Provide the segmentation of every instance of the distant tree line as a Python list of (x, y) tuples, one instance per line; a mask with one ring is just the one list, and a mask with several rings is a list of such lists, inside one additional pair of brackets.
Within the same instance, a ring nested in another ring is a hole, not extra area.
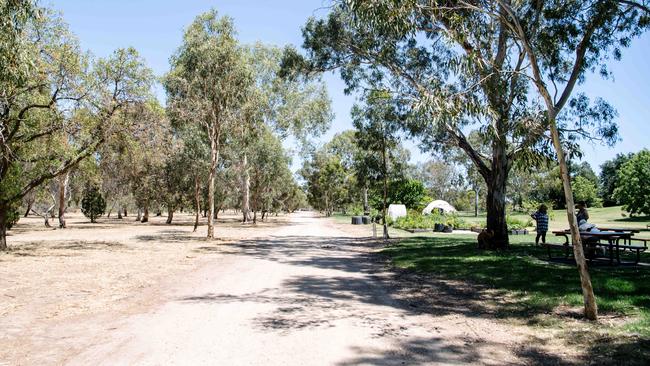
[(98, 59), (83, 51), (59, 14), (30, 0), (2, 2), (0, 7), (0, 144), (0, 250), (7, 250), (6, 233), (22, 216), (39, 215), (48, 227), (50, 219), (57, 217), (61, 228), (66, 228), (65, 212), (72, 206), (79, 207), (94, 223), (99, 216), (133, 217), (140, 222), (147, 222), (151, 214), (160, 215), (166, 211), (167, 223), (172, 223), (175, 211), (195, 213), (195, 231), (202, 216), (208, 222), (208, 237), (214, 237), (213, 221), (222, 209), (231, 208), (241, 212), (243, 222), (263, 220), (268, 214), (294, 210), (307, 205), (306, 196), (290, 170), (291, 158), (280, 142), (290, 135), (306, 149), (311, 138), (325, 132), (332, 118), (329, 98), (321, 80), (288, 80), (280, 76), (282, 49), (261, 44), (245, 45), (238, 42), (232, 19), (220, 16), (213, 10), (200, 15), (185, 30), (182, 43), (171, 59), (171, 71), (162, 78), (168, 104), (162, 107), (153, 95), (154, 76), (134, 48), (120, 49), (107, 58)]

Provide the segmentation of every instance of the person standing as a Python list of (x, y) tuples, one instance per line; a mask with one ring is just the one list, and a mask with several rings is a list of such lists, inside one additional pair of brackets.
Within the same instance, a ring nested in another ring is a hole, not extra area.
[(546, 205), (542, 204), (535, 213), (531, 214), (531, 216), (536, 222), (536, 227), (537, 235), (535, 240), (535, 244), (538, 245), (541, 237), (542, 244), (546, 244), (546, 234), (548, 230), (548, 223), (549, 219), (547, 211), (548, 210)]

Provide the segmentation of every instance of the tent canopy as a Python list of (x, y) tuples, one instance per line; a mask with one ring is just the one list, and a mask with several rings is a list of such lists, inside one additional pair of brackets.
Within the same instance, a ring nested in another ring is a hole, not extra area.
[(402, 204), (390, 204), (387, 211), (388, 216), (390, 216), (392, 220), (395, 220), (400, 217), (404, 217), (408, 215), (407, 214), (406, 206)]
[(430, 214), (435, 209), (443, 210), (442, 211), (443, 213), (454, 212), (458, 211), (452, 206), (452, 205), (447, 202), (443, 200), (434, 200), (425, 207), (422, 212), (423, 215)]

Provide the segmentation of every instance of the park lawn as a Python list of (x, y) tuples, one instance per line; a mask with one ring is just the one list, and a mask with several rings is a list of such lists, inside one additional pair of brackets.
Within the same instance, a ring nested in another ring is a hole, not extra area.
[[(623, 210), (621, 205), (603, 208), (589, 208), (590, 222), (602, 227), (631, 228), (646, 230), (650, 224), (650, 216), (640, 216), (630, 217), (629, 213)], [(549, 230), (562, 230), (568, 228), (566, 210), (562, 209), (551, 211), (550, 215)], [(484, 226), (486, 221), (485, 212), (481, 213), (478, 217), (474, 217), (473, 212), (460, 212), (459, 217), (468, 222), (477, 224), (479, 226)], [(509, 216), (526, 221), (531, 218), (527, 213), (517, 212), (510, 212)], [(534, 229), (534, 220), (531, 225), (530, 229)], [(650, 234), (645, 236), (650, 238)]]
[[(648, 231), (648, 225), (650, 225), (650, 216), (640, 216), (630, 217), (629, 213), (624, 211), (621, 206), (613, 206), (615, 207), (597, 208), (589, 208), (590, 222), (602, 227), (633, 228)], [(551, 211), (551, 218), (549, 224), (549, 230), (561, 230), (569, 228), (568, 227), (565, 209)], [(478, 217), (474, 216), (473, 212), (459, 212), (458, 216), (472, 225), (484, 227), (486, 220), (485, 212), (480, 213)], [(534, 222), (527, 213), (517, 212), (509, 212), (509, 216), (525, 221), (531, 220), (531, 225), (528, 230), (534, 230)], [(346, 215), (339, 213), (334, 213), (332, 216), (334, 220), (340, 223), (350, 223), (350, 219), (351, 215)], [(650, 238), (650, 232), (646, 233), (642, 232), (637, 236)], [(404, 236), (400, 229), (395, 236)]]
[[(394, 266), (430, 274), (439, 278), (465, 281), (487, 287), (505, 295), (510, 300), (495, 304), (497, 316), (505, 318), (532, 319), (551, 318), (550, 325), (560, 323), (554, 312), (561, 306), (579, 309), (583, 306), (578, 272), (573, 264), (548, 261), (546, 251), (531, 244), (534, 239), (533, 235), (511, 236), (511, 249), (502, 252), (480, 251), (476, 249), (476, 237), (470, 235), (437, 234), (427, 237), (419, 236), (405, 237), (381, 251), (389, 257)], [(627, 318), (625, 322), (610, 329), (627, 334), (636, 334), (644, 338), (650, 337), (650, 266), (612, 266), (599, 264), (590, 267), (594, 289), (601, 314)], [(650, 263), (650, 254), (642, 257), (642, 262)]]

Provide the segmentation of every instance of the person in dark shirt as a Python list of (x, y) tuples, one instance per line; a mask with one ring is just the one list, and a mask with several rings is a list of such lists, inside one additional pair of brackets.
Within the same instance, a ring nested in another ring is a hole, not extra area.
[(586, 203), (582, 202), (577, 205), (578, 211), (576, 215), (577, 222), (580, 223), (582, 220), (587, 221), (589, 220), (589, 215), (587, 210)]
[(548, 230), (548, 226), (549, 218), (547, 212), (547, 206), (542, 204), (535, 213), (531, 214), (531, 216), (536, 222), (536, 227), (537, 235), (535, 240), (535, 244), (539, 245), (540, 237), (543, 244), (546, 244), (545, 238)]

